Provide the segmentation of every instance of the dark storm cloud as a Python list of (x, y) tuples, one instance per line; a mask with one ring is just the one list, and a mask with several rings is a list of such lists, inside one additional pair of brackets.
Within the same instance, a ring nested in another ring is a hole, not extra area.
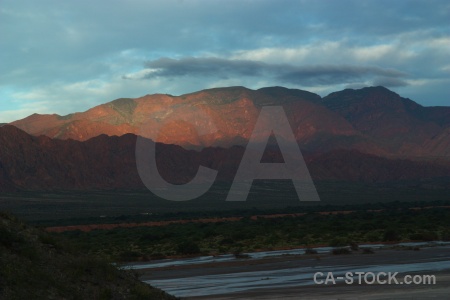
[(254, 76), (263, 75), (263, 72), (274, 67), (261, 62), (246, 60), (232, 60), (214, 57), (197, 58), (195, 57), (187, 57), (179, 59), (162, 58), (152, 61), (145, 62), (145, 67), (152, 69), (156, 69), (156, 71), (146, 75), (145, 78), (150, 78), (155, 76), (164, 77), (170, 77), (190, 75), (199, 76), (215, 76), (219, 77), (224, 76)]
[(399, 87), (406, 86), (409, 84), (407, 82), (399, 78), (381, 77), (379, 78), (375, 78), (373, 81), (373, 86), (395, 87)]
[(389, 79), (397, 79), (397, 77), (403, 77), (407, 74), (396, 70), (390, 69), (384, 69), (379, 67), (361, 66), (335, 65), (321, 65), (315, 66), (299, 67), (293, 68), (293, 71), (289, 71), (277, 77), (281, 81), (300, 84), (308, 86), (322, 85), (343, 84), (349, 83), (364, 79), (382, 75)]
[(249, 60), (244, 60), (228, 59), (213, 57), (186, 57), (181, 59), (163, 58), (146, 62), (145, 67), (152, 70), (140, 78), (145, 79), (149, 79), (159, 77), (166, 77), (195, 76), (206, 77), (227, 78), (247, 76), (264, 76), (280, 82), (289, 83), (300, 84), (308, 86), (338, 84), (342, 84), (354, 82), (363, 79), (371, 79), (375, 77), (377, 82), (388, 84), (385, 86), (402, 86), (406, 84), (398, 77), (404, 77), (408, 74), (392, 69), (386, 69), (378, 67), (366, 66), (330, 65), (297, 66), (285, 64), (272, 64)]

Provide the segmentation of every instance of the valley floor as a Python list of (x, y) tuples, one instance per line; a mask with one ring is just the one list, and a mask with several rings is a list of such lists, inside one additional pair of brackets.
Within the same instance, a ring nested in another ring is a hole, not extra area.
[[(220, 263), (174, 266), (141, 270), (141, 280), (156, 286), (183, 299), (199, 300), (204, 299), (216, 299), (220, 300), (249, 299), (447, 299), (450, 294), (450, 246), (445, 246), (424, 248), (419, 251), (403, 250), (378, 250), (373, 254), (356, 253), (348, 255), (314, 255), (282, 256), (257, 260), (238, 260)], [(371, 284), (357, 284), (357, 277), (355, 274), (355, 283), (348, 285), (337, 279), (336, 284), (318, 285), (314, 283), (313, 277), (316, 272), (333, 272), (334, 276), (341, 276), (347, 272), (399, 272), (397, 278), (400, 283), (405, 275), (436, 275), (436, 285), (417, 285), (395, 284), (389, 285)]]

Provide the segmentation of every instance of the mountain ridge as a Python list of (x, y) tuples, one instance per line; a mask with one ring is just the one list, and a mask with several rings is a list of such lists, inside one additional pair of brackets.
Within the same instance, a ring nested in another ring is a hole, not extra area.
[[(133, 134), (126, 134), (121, 137), (102, 135), (83, 141), (52, 139), (45, 136), (34, 137), (11, 125), (0, 127), (0, 192), (11, 192), (23, 190), (33, 191), (84, 190), (145, 189), (136, 168), (135, 150), (137, 136)], [(304, 152), (305, 161), (314, 180), (323, 180), (376, 183), (391, 182), (406, 180), (419, 180), (438, 178), (450, 178), (450, 163), (446, 162), (401, 160), (385, 158), (352, 150), (341, 149), (324, 153)], [(234, 146), (230, 148), (208, 147), (199, 151), (187, 150), (178, 145), (169, 145), (156, 143), (156, 163), (162, 178), (174, 184), (183, 184), (188, 182), (196, 175), (199, 165), (218, 170), (217, 180), (229, 182), (233, 180), (245, 149), (241, 146)], [(283, 162), (282, 154), (270, 148), (263, 158), (262, 162)]]
[[(120, 136), (127, 133), (140, 135), (165, 144), (176, 144), (186, 148), (199, 149), (212, 146), (229, 147), (233, 145), (245, 146), (250, 136), (261, 107), (269, 105), (279, 105), (283, 106), (297, 141), (302, 149), (324, 153), (331, 150), (350, 149), (385, 157), (450, 157), (450, 107), (425, 107), (384, 87), (368, 87), (360, 89), (347, 89), (332, 93), (323, 98), (316, 94), (306, 91), (281, 87), (267, 87), (253, 90), (240, 86), (208, 89), (178, 96), (173, 96), (166, 94), (154, 94), (136, 98), (121, 98), (94, 107), (84, 112), (75, 113), (64, 116), (35, 114), (10, 123), (35, 136), (43, 135), (60, 139), (71, 139), (83, 141), (102, 134)], [(197, 134), (197, 128), (214, 128), (218, 130), (210, 134), (202, 135)], [(141, 131), (145, 124), (152, 130)]]

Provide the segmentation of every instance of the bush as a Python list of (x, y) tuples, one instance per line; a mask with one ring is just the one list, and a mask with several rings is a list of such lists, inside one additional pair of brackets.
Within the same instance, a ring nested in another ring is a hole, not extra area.
[(244, 253), (238, 252), (234, 252), (233, 254), (236, 259), (246, 259), (250, 258), (250, 255)]
[(358, 251), (359, 249), (359, 245), (355, 242), (350, 242), (350, 243), (349, 245), (352, 251)]
[(388, 229), (384, 232), (383, 241), (398, 241), (400, 240), (400, 236), (397, 230), (393, 229)]
[(10, 247), (16, 242), (17, 242), (21, 241), (20, 237), (12, 233), (7, 229), (2, 226), (0, 228), (0, 245), (2, 245), (6, 247)]
[(442, 235), (442, 240), (445, 241), (450, 241), (450, 230), (447, 230), (443, 232)]
[(309, 255), (313, 255), (318, 253), (317, 250), (310, 248), (306, 248), (305, 250), (305, 254)]
[(227, 237), (227, 238), (222, 239), (219, 244), (222, 245), (230, 245), (234, 244), (234, 241), (230, 238)]
[(334, 238), (329, 244), (330, 247), (342, 247), (347, 245), (348, 244), (347, 241), (342, 238)]
[(438, 235), (434, 232), (430, 231), (423, 231), (425, 232), (420, 232), (409, 235), (411, 240), (430, 241), (434, 241), (439, 239)]
[(158, 252), (153, 252), (152, 254), (151, 252), (150, 258), (153, 260), (158, 260), (167, 258), (166, 255), (162, 254), (164, 253)]
[(46, 232), (40, 232), (38, 236), (40, 242), (44, 244), (48, 245), (58, 250), (66, 250), (68, 249), (63, 249), (63, 244), (54, 236)]
[(380, 234), (376, 231), (370, 231), (372, 232), (368, 232), (365, 236), (365, 239), (370, 242), (379, 242), (381, 238), (381, 234)]
[(352, 252), (347, 248), (336, 248), (332, 250), (332, 254), (335, 255), (349, 254)]
[(126, 251), (121, 252), (119, 256), (119, 260), (122, 261), (137, 261), (138, 259), (141, 255), (142, 254), (136, 251), (128, 250), (124, 250)]
[(177, 253), (184, 255), (198, 254), (201, 252), (199, 246), (194, 242), (190, 240), (188, 241), (184, 241), (178, 244), (177, 247)]

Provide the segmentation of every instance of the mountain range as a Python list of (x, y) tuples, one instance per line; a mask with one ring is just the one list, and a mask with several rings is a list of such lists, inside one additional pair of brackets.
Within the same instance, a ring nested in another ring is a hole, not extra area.
[[(136, 169), (135, 152), (137, 134), (156, 141), (156, 159), (159, 171), (165, 180), (178, 184), (187, 182), (196, 174), (199, 164), (218, 170), (218, 180), (232, 181), (261, 108), (266, 105), (279, 105), (283, 106), (313, 179), (320, 180), (371, 182), (392, 182), (450, 177), (450, 107), (424, 107), (383, 87), (373, 87), (356, 90), (348, 89), (322, 97), (306, 91), (276, 87), (253, 90), (241, 87), (211, 89), (180, 96), (156, 94), (134, 99), (120, 99), (100, 105), (86, 111), (65, 116), (36, 114), (0, 127), (0, 191), (37, 190), (144, 189)], [(276, 146), (269, 146), (263, 159), (267, 162), (282, 162), (283, 158)], [(216, 128), (211, 134), (199, 135), (195, 128)], [(145, 125), (156, 129), (144, 132), (139, 129)]]
[[(323, 98), (316, 94), (301, 90), (273, 87), (252, 90), (242, 87), (228, 87), (211, 89), (179, 96), (156, 94), (134, 99), (123, 98), (97, 106), (84, 112), (64, 116), (35, 114), (11, 124), (34, 136), (45, 135), (51, 138), (85, 141), (101, 134), (120, 136), (127, 133), (137, 134), (165, 144), (174, 144), (196, 149), (213, 146), (230, 147), (234, 145), (246, 145), (262, 105), (280, 105), (284, 107), (297, 140), (302, 149), (321, 153), (338, 149), (352, 149), (381, 156), (418, 157), (450, 157), (450, 107), (424, 107), (383, 87), (370, 87), (357, 90), (348, 89), (333, 93)], [(212, 128), (216, 129), (214, 133), (199, 135), (195, 128)], [(140, 131), (144, 124), (153, 130)]]

